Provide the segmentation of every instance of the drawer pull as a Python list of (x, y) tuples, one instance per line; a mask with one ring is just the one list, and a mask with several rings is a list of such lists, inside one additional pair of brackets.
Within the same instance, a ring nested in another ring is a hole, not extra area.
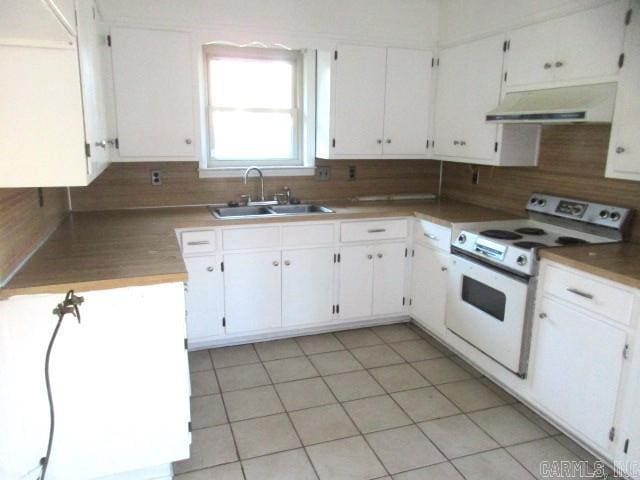
[(370, 229), (369, 228), (368, 233), (381, 233), (386, 232), (386, 229), (382, 228), (377, 228), (379, 229)]
[(438, 237), (436, 236), (425, 232), (424, 235), (426, 237), (432, 240), (437, 241), (438, 239)]
[(572, 288), (567, 288), (567, 291), (574, 294), (590, 300), (594, 298), (595, 297), (591, 294)]
[(191, 241), (187, 242), (187, 245), (192, 246), (202, 245), (206, 245), (210, 244), (210, 241), (206, 240), (202, 240), (198, 241)]

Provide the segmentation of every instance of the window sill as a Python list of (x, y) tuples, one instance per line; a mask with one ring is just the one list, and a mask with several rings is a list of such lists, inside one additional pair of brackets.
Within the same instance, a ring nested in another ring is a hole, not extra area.
[[(315, 176), (315, 167), (305, 166), (284, 166), (282, 167), (259, 167), (265, 177), (299, 176)], [(199, 178), (233, 178), (242, 177), (247, 169), (247, 167), (219, 167), (215, 168), (199, 168)]]

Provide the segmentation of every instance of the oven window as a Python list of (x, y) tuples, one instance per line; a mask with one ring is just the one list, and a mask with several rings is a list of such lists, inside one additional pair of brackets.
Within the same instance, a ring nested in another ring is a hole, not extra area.
[(463, 275), (462, 294), (462, 299), (467, 303), (472, 305), (500, 321), (504, 321), (506, 301), (506, 297), (504, 293), (488, 286), (469, 277)]

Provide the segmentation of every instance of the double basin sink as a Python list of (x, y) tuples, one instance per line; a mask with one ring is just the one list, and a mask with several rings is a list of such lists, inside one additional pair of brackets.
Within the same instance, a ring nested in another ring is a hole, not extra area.
[(290, 204), (285, 205), (251, 206), (225, 207), (219, 207), (209, 206), (210, 210), (215, 217), (221, 219), (236, 219), (256, 217), (271, 217), (287, 215), (302, 215), (334, 213), (334, 211), (325, 206), (313, 204), (300, 204), (296, 205)]

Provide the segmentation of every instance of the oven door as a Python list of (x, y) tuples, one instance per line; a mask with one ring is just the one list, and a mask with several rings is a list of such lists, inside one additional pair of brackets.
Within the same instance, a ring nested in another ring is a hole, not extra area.
[(451, 258), (449, 277), (446, 323), (448, 329), (511, 371), (523, 377), (526, 372), (526, 362), (528, 353), (530, 286), (530, 281), (471, 259), (453, 254)]

